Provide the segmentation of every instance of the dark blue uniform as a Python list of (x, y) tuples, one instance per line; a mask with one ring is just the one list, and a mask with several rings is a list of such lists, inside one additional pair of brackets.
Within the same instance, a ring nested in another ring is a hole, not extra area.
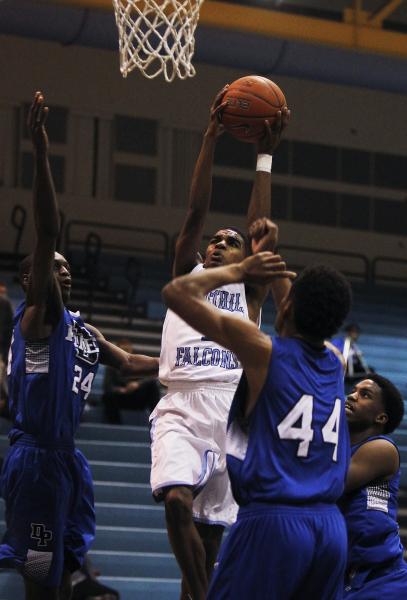
[[(347, 575), (344, 598), (351, 600), (375, 600), (383, 597), (387, 600), (400, 600), (407, 597), (407, 565), (403, 559), (403, 547), (400, 540), (397, 518), (397, 497), (399, 486), (400, 470), (389, 480), (376, 481), (359, 489), (344, 495), (339, 503), (347, 525), (349, 545)], [(385, 436), (373, 436), (351, 447), (352, 456), (363, 444), (376, 439), (384, 439), (395, 445), (392, 439)]]
[(79, 423), (84, 402), (90, 392), (92, 383), (98, 367), (99, 351), (95, 337), (88, 331), (80, 317), (65, 309), (50, 338), (33, 342), (26, 341), (21, 335), (21, 320), (24, 310), (23, 305), (17, 310), (8, 366), (10, 409), (14, 425), (9, 434), (11, 447), (5, 460), (1, 478), (1, 494), (6, 503), (6, 521), (7, 529), (0, 547), (0, 567), (16, 567), (26, 576), (47, 587), (59, 587), (65, 562), (71, 570), (77, 569), (94, 538), (95, 526), (93, 488), (89, 466), (81, 452), (74, 447), (74, 435)]
[(243, 376), (233, 402), (228, 424), (227, 459), (233, 494), (240, 507), (238, 518), (223, 546), (208, 596), (210, 600), (279, 600), (292, 599), (333, 600), (341, 597), (347, 545), (345, 523), (335, 503), (343, 491), (350, 453), (349, 437), (344, 411), (343, 368), (337, 356), (329, 349), (316, 349), (300, 339), (274, 337), (271, 360), (266, 381), (253, 413), (246, 424), (241, 418), (241, 398), (246, 396), (247, 383)]

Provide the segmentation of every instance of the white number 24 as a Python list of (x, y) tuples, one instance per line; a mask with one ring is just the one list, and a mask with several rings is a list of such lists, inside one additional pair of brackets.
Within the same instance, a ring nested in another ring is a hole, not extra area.
[[(303, 395), (300, 399), (280, 423), (277, 428), (280, 439), (297, 440), (300, 442), (298, 446), (297, 457), (308, 457), (309, 446), (314, 437), (314, 431), (312, 428), (313, 396), (309, 395)], [(333, 411), (322, 429), (322, 437), (324, 442), (334, 444), (334, 449), (332, 458), (336, 463), (337, 457), (339, 430), (339, 426), (341, 407), (341, 401), (336, 398)], [(300, 419), (300, 425), (294, 426)]]
[(82, 381), (82, 369), (79, 365), (75, 365), (74, 368), (75, 375), (73, 380), (72, 391), (77, 394), (79, 393), (79, 388), (85, 392), (84, 399), (86, 400), (89, 395), (93, 381), (94, 377), (94, 372), (89, 372)]

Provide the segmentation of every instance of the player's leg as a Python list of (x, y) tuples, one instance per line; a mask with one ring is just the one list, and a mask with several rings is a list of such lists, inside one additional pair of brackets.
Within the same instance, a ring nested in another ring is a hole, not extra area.
[(69, 600), (72, 594), (71, 581), (71, 574), (81, 568), (95, 536), (95, 519), (94, 502), (93, 483), (89, 465), (86, 459), (80, 451), (76, 448), (70, 467), (73, 478), (72, 499), (69, 512), (67, 516), (64, 534), (64, 576), (61, 588), (61, 600)]
[(384, 598), (387, 600), (399, 600), (402, 598), (407, 598), (407, 565), (401, 558), (399, 564), (387, 569), (374, 569), (356, 574), (345, 588), (343, 595), (343, 600), (367, 600), (379, 598)]
[[(284, 506), (258, 506), (241, 509), (237, 521), (232, 527), (220, 550), (218, 565), (213, 574), (208, 593), (207, 600), (266, 600), (293, 600), (300, 590), (312, 563), (315, 546), (315, 523), (302, 515), (303, 509)], [(316, 595), (311, 597), (303, 594), (301, 600), (321, 599)]]
[(183, 586), (183, 593), (190, 593), (194, 600), (205, 600), (208, 581), (206, 570), (206, 557), (205, 548), (194, 522), (192, 514), (193, 494), (189, 488), (184, 486), (175, 486), (166, 490), (164, 499), (167, 528), (169, 539), (175, 556), (185, 579)]
[(59, 592), (59, 588), (47, 588), (42, 585), (24, 577), (25, 595), (25, 600), (60, 600)]
[(2, 479), (2, 490), (6, 503), (6, 514), (7, 528), (0, 550), (1, 559), (5, 554), (6, 566), (14, 566), (19, 570), (24, 579), (27, 600), (48, 599), (58, 598), (58, 589), (61, 583), (64, 566), (63, 536), (65, 525), (65, 519), (70, 499), (69, 486), (63, 485), (66, 481), (66, 473), (61, 467), (60, 457), (53, 451), (46, 451), (30, 446), (20, 446), (16, 444), (11, 450)]
[(315, 539), (315, 546), (312, 563), (300, 588), (295, 596), (295, 600), (302, 600), (306, 598), (318, 598), (318, 600), (341, 600), (343, 596), (344, 581), (347, 556), (347, 539), (346, 526), (342, 514), (334, 506), (332, 510), (319, 514), (315, 511), (314, 521)]
[(59, 600), (71, 600), (72, 594), (72, 590), (71, 571), (65, 567), (63, 573), (61, 585), (59, 589)]
[(215, 563), (218, 555), (224, 530), (224, 527), (220, 525), (214, 525), (203, 523), (195, 522), (196, 527), (203, 543), (205, 549), (206, 561), (206, 570), (208, 581), (210, 581)]

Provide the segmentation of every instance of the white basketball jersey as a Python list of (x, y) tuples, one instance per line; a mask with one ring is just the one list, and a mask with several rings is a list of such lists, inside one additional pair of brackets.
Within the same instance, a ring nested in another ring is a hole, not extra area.
[[(168, 309), (163, 327), (159, 374), (160, 382), (167, 387), (171, 382), (184, 381), (216, 381), (224, 383), (238, 384), (243, 370), (235, 354), (203, 336), (186, 323), (172, 311)], [(249, 318), (244, 284), (239, 283), (222, 286), (208, 293), (207, 300), (219, 309), (238, 318)], [(200, 273), (204, 268), (201, 263), (193, 269), (192, 273)]]

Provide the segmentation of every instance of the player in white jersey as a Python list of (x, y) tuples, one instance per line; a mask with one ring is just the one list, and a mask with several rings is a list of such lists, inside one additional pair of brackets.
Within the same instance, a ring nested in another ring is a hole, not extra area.
[[(168, 393), (159, 403), (151, 416), (152, 461), (151, 482), (154, 498), (165, 501), (167, 528), (170, 542), (182, 572), (182, 599), (203, 600), (220, 544), (224, 527), (235, 522), (237, 507), (232, 496), (226, 468), (225, 451), (227, 416), (242, 370), (235, 354), (202, 336), (169, 310), (164, 323), (160, 364), (160, 380), (168, 389)], [(185, 221), (177, 241), (173, 277), (241, 261), (251, 249), (245, 234), (233, 227), (221, 228), (211, 239), (202, 262), (197, 261), (205, 220), (210, 204), (212, 180), (212, 167), (216, 141), (223, 129), (219, 122), (218, 115), (225, 105), (222, 101), (227, 85), (217, 96), (211, 108), (210, 119), (192, 179), (190, 203)], [(278, 145), (282, 131), (289, 120), (289, 112), (286, 108), (273, 125), (265, 124), (266, 135), (258, 144), (259, 159), (247, 216), (248, 226), (259, 218), (269, 216), (271, 191), (271, 156)], [(207, 300), (219, 309), (240, 318), (259, 321), (261, 308), (267, 294), (267, 286), (249, 286), (239, 283), (220, 287), (208, 293)]]

